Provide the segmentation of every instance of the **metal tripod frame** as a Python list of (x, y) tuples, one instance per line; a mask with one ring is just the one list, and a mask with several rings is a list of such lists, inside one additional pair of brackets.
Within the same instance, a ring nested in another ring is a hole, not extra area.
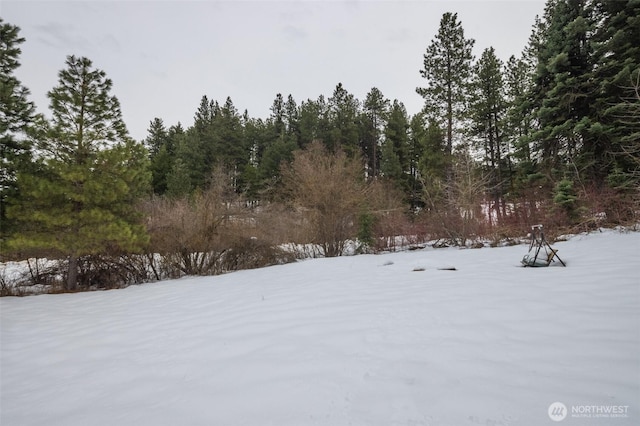
[(541, 251), (544, 247), (546, 257), (547, 265), (554, 261), (555, 257), (563, 266), (567, 266), (557, 254), (557, 250), (553, 249), (546, 240), (543, 229), (543, 225), (539, 224), (531, 227), (531, 239), (529, 247), (529, 254), (535, 248), (535, 254), (532, 261), (530, 266), (535, 265)]

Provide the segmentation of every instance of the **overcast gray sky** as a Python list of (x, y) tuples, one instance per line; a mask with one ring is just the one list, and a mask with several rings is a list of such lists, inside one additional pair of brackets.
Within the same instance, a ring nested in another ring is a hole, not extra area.
[(292, 94), (297, 103), (323, 95), (329, 98), (338, 82), (362, 101), (373, 86), (379, 88), (385, 97), (402, 101), (411, 115), (418, 112), (424, 103), (414, 89), (425, 84), (419, 73), (424, 51), (437, 32), (442, 13), (458, 12), (466, 37), (476, 39), (474, 53), (477, 58), (486, 47), (493, 46), (499, 57), (506, 61), (510, 55), (519, 55), (527, 42), (535, 17), (543, 12), (544, 0), (489, 1), (485, 0), (449, 1), (272, 1), (223, 1), (211, 0), (189, 1), (64, 1), (0, 0), (0, 14), (6, 22), (19, 26), (23, 37), (21, 64), (16, 75), (30, 91), (39, 111), (49, 115), (46, 93), (57, 84), (57, 74), (62, 69), (67, 55), (86, 56), (113, 81), (113, 93), (120, 101), (125, 122), (132, 136), (138, 140), (145, 139), (150, 120), (160, 116), (168, 126), (181, 122), (185, 128), (193, 124), (193, 116), (203, 95), (223, 103), (228, 95), (241, 113), (246, 109), (252, 117), (266, 118), (277, 93)]

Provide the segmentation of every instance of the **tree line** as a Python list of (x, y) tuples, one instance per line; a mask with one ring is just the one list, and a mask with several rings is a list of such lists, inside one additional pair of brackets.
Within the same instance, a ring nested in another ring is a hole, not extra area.
[(438, 30), (423, 54), (423, 85), (415, 90), (425, 100), (424, 109), (411, 117), (400, 100), (388, 100), (376, 86), (360, 101), (339, 82), (330, 96), (297, 102), (293, 96), (276, 95), (266, 120), (240, 113), (229, 96), (222, 103), (203, 95), (190, 128), (153, 118), (144, 142), (130, 139), (109, 79), (86, 58), (68, 56), (57, 85), (48, 94), (52, 119), (45, 119), (28, 99), (29, 91), (13, 75), (19, 64), (21, 38), (17, 27), (1, 21), (2, 173), (0, 177), (3, 254), (21, 257), (42, 253), (64, 259), (67, 290), (95, 281), (126, 254), (147, 255), (144, 266), (137, 268), (129, 258), (120, 269), (136, 271), (134, 281), (180, 274), (209, 273), (282, 261), (288, 257), (280, 249), (284, 243), (315, 243), (327, 257), (344, 253), (346, 241), (359, 241), (358, 251), (389, 247), (398, 235), (420, 235), (462, 244), (476, 236), (512, 234), (539, 220), (556, 226), (637, 221), (640, 174), (640, 5), (635, 1), (548, 0), (543, 15), (536, 17), (528, 44), (520, 55), (503, 62), (490, 47), (476, 59), (472, 53), (474, 40), (467, 37), (456, 13), (444, 13)]
[[(394, 182), (403, 192), (411, 209), (425, 208), (425, 188), (433, 191), (440, 183), (450, 187), (456, 156), (466, 152), (472, 155), (487, 180), (487, 197), (498, 222), (522, 199), (541, 201), (557, 196), (566, 200), (588, 189), (622, 191), (638, 184), (638, 96), (640, 76), (639, 10), (635, 2), (581, 1), (551, 1), (547, 2), (544, 15), (536, 19), (528, 44), (520, 56), (511, 56), (506, 63), (499, 59), (492, 47), (485, 49), (477, 60), (472, 55), (474, 40), (465, 37), (463, 26), (454, 13), (443, 14), (438, 32), (426, 50), (421, 74), (426, 86), (415, 89), (426, 101), (424, 110), (410, 117), (401, 101), (388, 99), (374, 86), (362, 101), (354, 97), (340, 82), (329, 97), (322, 96), (297, 103), (293, 96), (277, 95), (271, 107), (271, 116), (263, 121), (238, 112), (229, 97), (221, 104), (204, 96), (195, 114), (194, 125), (186, 130), (179, 124), (167, 128), (159, 117), (152, 121), (146, 142), (151, 152), (154, 193), (180, 196), (206, 185), (206, 175), (213, 165), (220, 163), (233, 167), (237, 191), (257, 200), (268, 198), (268, 191), (279, 178), (281, 162), (291, 160), (293, 152), (318, 139), (331, 151), (338, 149), (362, 158), (367, 179), (385, 178)], [(447, 196), (437, 203), (446, 204)], [(566, 209), (578, 209), (575, 203)]]

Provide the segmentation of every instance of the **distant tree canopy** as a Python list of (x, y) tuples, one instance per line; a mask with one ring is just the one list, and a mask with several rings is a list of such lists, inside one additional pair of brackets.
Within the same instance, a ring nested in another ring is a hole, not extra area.
[(544, 15), (535, 19), (530, 40), (520, 57), (512, 56), (506, 62), (497, 58), (494, 48), (487, 48), (476, 61), (472, 55), (473, 39), (467, 38), (456, 13), (444, 13), (438, 30), (423, 56), (425, 66), (419, 71), (427, 84), (416, 91), (425, 99), (425, 109), (411, 118), (400, 100), (389, 100), (374, 86), (362, 102), (339, 83), (330, 97), (296, 102), (291, 95), (277, 94), (266, 121), (239, 114), (228, 97), (222, 106), (204, 96), (195, 116), (193, 127), (170, 135), (156, 118), (151, 124), (147, 144), (151, 153), (155, 193), (167, 194), (169, 180), (174, 183), (172, 192), (189, 192), (206, 185), (206, 175), (217, 162), (231, 165), (236, 174), (236, 190), (254, 199), (270, 198), (270, 189), (280, 181), (279, 164), (293, 160), (293, 152), (319, 140), (331, 151), (340, 147), (349, 157), (362, 156), (366, 177), (390, 179), (405, 191), (407, 200), (414, 209), (423, 205), (419, 193), (428, 181), (451, 178), (455, 146), (465, 146), (491, 177), (487, 194), (498, 217), (507, 214), (506, 203), (528, 194), (533, 186), (546, 188), (537, 196), (550, 199), (556, 181), (563, 178), (575, 181), (580, 188), (609, 184), (627, 188), (638, 183), (638, 127), (637, 122), (639, 50), (636, 46), (638, 5), (631, 1), (611, 2), (555, 0), (547, 2)]

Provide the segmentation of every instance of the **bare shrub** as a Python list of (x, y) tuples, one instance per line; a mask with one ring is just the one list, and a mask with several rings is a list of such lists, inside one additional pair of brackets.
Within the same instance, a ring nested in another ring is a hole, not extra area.
[(425, 191), (424, 195), (426, 207), (423, 216), (428, 223), (428, 232), (436, 238), (446, 240), (445, 244), (460, 245), (465, 246), (467, 242), (485, 234), (488, 223), (488, 219), (482, 208), (485, 201), (489, 179), (474, 162), (468, 152), (462, 150), (456, 154), (448, 182), (435, 178), (433, 178), (424, 185)]
[(126, 254), (124, 255), (100, 255), (86, 256), (78, 259), (78, 279), (87, 287), (91, 289), (109, 289), (122, 288), (131, 285), (151, 281), (151, 271), (149, 258), (143, 255), (135, 254)]
[(354, 239), (357, 227), (357, 215), (363, 208), (367, 193), (367, 187), (364, 181), (363, 165), (359, 159), (350, 159), (342, 150), (330, 154), (321, 143), (316, 141), (310, 144), (306, 150), (295, 152), (292, 164), (284, 168), (282, 173), (285, 192), (296, 210), (303, 213), (304, 219), (309, 225), (312, 233), (310, 242), (320, 246), (327, 257), (339, 256), (343, 254), (348, 240)]
[(393, 210), (380, 215), (375, 225), (376, 243), (374, 250), (375, 252), (386, 251), (394, 251), (418, 244), (424, 241), (421, 225), (411, 221), (407, 213), (399, 210)]
[(592, 186), (586, 188), (579, 195), (582, 202), (585, 208), (585, 213), (582, 221), (579, 225), (587, 230), (609, 225), (627, 225), (637, 223), (640, 210), (640, 188), (635, 188), (622, 190), (605, 186), (600, 187)]
[(281, 203), (268, 203), (257, 208), (254, 216), (255, 222), (255, 236), (262, 240), (269, 241), (274, 245), (282, 247), (296, 258), (310, 258), (317, 257), (322, 254), (317, 246), (312, 244), (315, 234), (312, 224), (305, 215), (305, 211), (290, 205), (286, 205)]
[(285, 262), (290, 260), (286, 253), (275, 245), (267, 233), (261, 233), (256, 224), (259, 211), (252, 208), (230, 189), (231, 180), (227, 174), (220, 170), (214, 173), (211, 186), (206, 190), (191, 197), (175, 199), (155, 197), (147, 201), (143, 207), (147, 217), (147, 226), (151, 241), (148, 252), (157, 254), (159, 259), (153, 263), (154, 277), (177, 277), (185, 275), (213, 275), (232, 270)]
[(369, 216), (373, 219), (371, 252), (393, 251), (402, 246), (406, 246), (409, 240), (415, 237), (415, 230), (409, 216), (409, 212), (403, 201), (403, 193), (393, 182), (377, 178), (367, 184), (365, 200), (363, 210), (364, 217)]
[(43, 258), (28, 258), (19, 262), (10, 262), (3, 264), (3, 268), (0, 274), (0, 296), (20, 296), (45, 293), (57, 288), (62, 289), (65, 281), (66, 267), (61, 261), (51, 260)]
[(237, 238), (231, 245), (225, 253), (222, 259), (221, 266), (221, 270), (226, 271), (259, 268), (272, 265), (288, 263), (295, 261), (295, 255), (291, 253), (276, 247), (264, 240), (259, 239), (255, 237), (243, 238)]

